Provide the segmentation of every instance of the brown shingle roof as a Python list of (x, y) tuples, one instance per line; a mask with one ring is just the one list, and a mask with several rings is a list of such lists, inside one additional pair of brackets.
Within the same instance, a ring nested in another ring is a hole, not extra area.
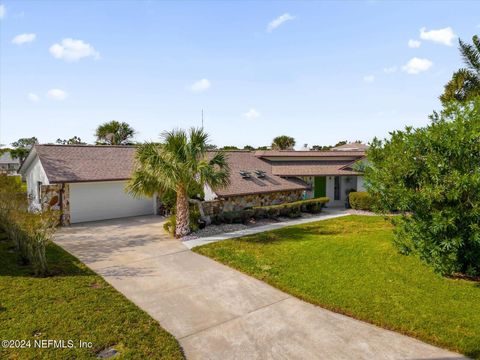
[(356, 143), (349, 143), (339, 146), (332, 148), (331, 151), (364, 151), (368, 149), (368, 145), (362, 143), (358, 143), (354, 142)]
[[(135, 146), (111, 146), (59, 145), (36, 145), (35, 150), (51, 183), (101, 181), (125, 180), (130, 178), (133, 168)], [(229, 165), (231, 169), (231, 182), (229, 186), (216, 192), (218, 196), (230, 196), (293, 190), (302, 190), (307, 188), (306, 184), (299, 180), (291, 179), (286, 179), (273, 175), (271, 166), (266, 162), (257, 158), (250, 152), (234, 152), (227, 152)], [(251, 179), (244, 179), (240, 174), (241, 170), (252, 172)], [(265, 171), (265, 178), (257, 178), (254, 173), (255, 169)]]
[(272, 174), (280, 176), (341, 176), (358, 175), (362, 174), (352, 170), (342, 169), (337, 165), (327, 165), (309, 164), (304, 165), (272, 165)]
[(130, 178), (133, 167), (133, 163), (135, 147), (131, 146), (96, 146), (74, 145), (35, 145), (35, 150), (39, 158), (48, 178), (51, 183), (72, 182), (125, 180)]
[(354, 158), (364, 156), (364, 151), (305, 151), (283, 150), (263, 150), (255, 152), (255, 156), (262, 158), (277, 158), (281, 157), (290, 158), (299, 158), (306, 157), (304, 158), (327, 157), (352, 157)]
[[(229, 151), (227, 155), (231, 173), (230, 180), (230, 185), (225, 188), (215, 191), (218, 196), (223, 197), (251, 194), (273, 192), (295, 190), (303, 190), (309, 187), (303, 182), (296, 179), (287, 179), (277, 176), (272, 173), (272, 166), (267, 162), (256, 157), (253, 153), (244, 151)], [(243, 178), (239, 171), (248, 171), (252, 176), (248, 179)], [(255, 174), (255, 170), (260, 170), (265, 172), (265, 177), (260, 178)]]

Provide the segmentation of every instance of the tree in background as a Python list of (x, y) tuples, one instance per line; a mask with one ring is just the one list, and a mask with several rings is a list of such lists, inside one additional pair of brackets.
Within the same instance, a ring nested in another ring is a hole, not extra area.
[(228, 185), (230, 171), (225, 153), (221, 151), (215, 153), (207, 157), (209, 136), (201, 129), (192, 128), (188, 133), (182, 129), (162, 133), (162, 144), (148, 142), (138, 146), (135, 157), (135, 168), (127, 189), (132, 194), (136, 196), (152, 196), (157, 193), (160, 195), (173, 190), (176, 194), (176, 219), (175, 236), (180, 238), (190, 233), (189, 214), (189, 201), (188, 194), (194, 189), (203, 188), (205, 184), (214, 190)]
[[(346, 140), (342, 141), (340, 141), (335, 144), (334, 146), (328, 145), (329, 146), (313, 145), (310, 149), (310, 150), (317, 151), (327, 151), (333, 148), (334, 147), (336, 147), (347, 144), (349, 142)], [(354, 142), (361, 143), (361, 141), (360, 141), (356, 141)]]
[(56, 141), (57, 144), (62, 145), (74, 145), (76, 144), (81, 145), (85, 145), (86, 143), (82, 141), (80, 137), (75, 136), (67, 140), (58, 138)]
[(271, 147), (276, 150), (289, 150), (293, 149), (296, 143), (294, 138), (284, 135), (280, 136), (278, 136), (273, 139)]
[(438, 272), (447, 275), (459, 273), (471, 276), (480, 276), (480, 100), (480, 96), (473, 101), (465, 103), (452, 102), (439, 114), (435, 113), (431, 116), (432, 122), (428, 127), (415, 129), (408, 127), (403, 131), (392, 132), (388, 140), (381, 141), (374, 139), (367, 153), (369, 164), (366, 169), (366, 185), (374, 200), (376, 208), (383, 212), (399, 209), (404, 215), (392, 218), (396, 225), (395, 234), (395, 243), (403, 253), (415, 252)]
[(10, 150), (10, 154), (12, 158), (20, 159), (19, 160), (21, 164), (25, 161), (25, 160), (28, 154), (32, 147), (36, 144), (38, 144), (38, 141), (36, 137), (32, 137), (30, 138), (21, 138), (18, 140), (12, 143), (13, 149)]
[(254, 151), (255, 149), (254, 147), (249, 145), (245, 145), (243, 148), (243, 150)]
[(223, 146), (223, 147), (219, 149), (225, 151), (232, 150), (239, 150), (239, 148), (235, 146)]
[(136, 132), (128, 123), (124, 122), (119, 122), (114, 120), (101, 124), (96, 130), (95, 136), (97, 137), (96, 143), (102, 145), (125, 145), (132, 144), (131, 141)]
[(473, 38), (473, 44), (468, 44), (459, 39), (459, 49), (466, 67), (460, 69), (453, 74), (452, 78), (445, 86), (444, 92), (440, 97), (440, 99), (444, 105), (453, 100), (462, 101), (472, 100), (475, 96), (480, 96), (480, 39), (476, 34)]

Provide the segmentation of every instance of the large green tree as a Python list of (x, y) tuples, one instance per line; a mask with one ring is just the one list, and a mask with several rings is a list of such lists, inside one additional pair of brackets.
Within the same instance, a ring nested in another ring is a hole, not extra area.
[(161, 135), (162, 143), (147, 142), (138, 146), (135, 157), (135, 168), (127, 189), (130, 193), (136, 196), (144, 195), (152, 196), (156, 193), (160, 195), (173, 190), (176, 194), (176, 222), (175, 237), (182, 237), (190, 233), (189, 218), (189, 202), (188, 195), (192, 189), (202, 188), (206, 184), (214, 190), (226, 186), (229, 182), (229, 175), (230, 171), (225, 153), (221, 151), (209, 153), (208, 135), (201, 129), (192, 128), (187, 132), (183, 130), (174, 130), (170, 132), (165, 132)]
[(392, 210), (400, 210), (403, 215), (392, 218), (396, 225), (395, 242), (402, 252), (414, 252), (438, 272), (448, 275), (459, 273), (475, 276), (480, 276), (480, 100), (478, 96), (474, 101), (465, 103), (452, 102), (439, 114), (435, 113), (431, 116), (432, 122), (428, 127), (415, 129), (408, 127), (403, 131), (392, 132), (390, 138), (383, 141), (376, 139), (372, 142), (367, 154), (369, 162), (366, 172), (366, 187), (373, 197), (378, 210), (385, 212)]
[(12, 143), (13, 149), (10, 150), (10, 154), (12, 158), (14, 158), (19, 159), (20, 163), (23, 163), (31, 149), (35, 144), (38, 144), (38, 140), (35, 136), (30, 138), (21, 138), (18, 140)]
[(131, 141), (136, 132), (128, 123), (124, 122), (119, 122), (114, 120), (101, 124), (96, 130), (95, 135), (97, 139), (97, 144), (104, 145), (126, 145), (131, 144)]
[(466, 101), (471, 100), (477, 96), (480, 96), (480, 39), (476, 34), (472, 40), (472, 44), (465, 43), (459, 38), (459, 47), (465, 66), (454, 73), (451, 80), (445, 85), (444, 93), (440, 97), (440, 99), (444, 105), (453, 100), (460, 101)]
[(273, 139), (271, 145), (272, 149), (279, 150), (288, 150), (293, 149), (296, 143), (294, 138), (289, 136), (283, 135), (282, 136), (278, 136)]

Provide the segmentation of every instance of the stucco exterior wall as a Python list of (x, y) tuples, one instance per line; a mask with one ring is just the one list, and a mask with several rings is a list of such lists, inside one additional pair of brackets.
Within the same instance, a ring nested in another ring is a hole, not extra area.
[(366, 191), (366, 189), (364, 185), (364, 180), (363, 176), (357, 176), (357, 191), (362, 192)]
[(340, 176), (340, 199), (336, 201), (334, 196), (335, 194), (334, 190), (335, 184), (335, 176), (327, 176), (326, 187), (326, 196), (330, 198), (330, 202), (326, 206), (344, 206), (347, 197), (346, 190), (352, 190), (357, 191), (358, 177), (356, 176)]
[(206, 215), (211, 215), (231, 211), (239, 211), (246, 208), (257, 206), (266, 206), (296, 201), (303, 199), (303, 190), (294, 190), (296, 191), (275, 192), (271, 193), (257, 194), (230, 197), (211, 201), (204, 201), (202, 204)]
[(41, 209), (41, 195), (38, 191), (38, 182), (40, 182), (44, 185), (49, 185), (49, 181), (38, 157), (36, 157), (32, 162), (26, 171), (25, 177), (27, 184), (27, 191), (29, 198), (31, 208), (39, 210)]

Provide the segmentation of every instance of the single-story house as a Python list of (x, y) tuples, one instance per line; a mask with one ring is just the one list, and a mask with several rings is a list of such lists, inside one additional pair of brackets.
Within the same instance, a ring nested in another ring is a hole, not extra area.
[(16, 174), (20, 166), (20, 161), (16, 158), (12, 158), (10, 151), (5, 151), (1, 153), (0, 154), (0, 173), (12, 175)]
[[(41, 209), (48, 207), (62, 210), (64, 224), (151, 214), (155, 214), (162, 199), (155, 198), (134, 198), (125, 192), (126, 182), (130, 179), (134, 163), (135, 146), (48, 145), (35, 145), (20, 169), (21, 173), (27, 181), (27, 188), (32, 208)], [(363, 182), (362, 173), (355, 169), (354, 163), (364, 161), (365, 149), (359, 145), (355, 149), (351, 143), (349, 148), (335, 148), (330, 151), (227, 151), (227, 157), (231, 172), (230, 183), (227, 187), (215, 190), (206, 187), (203, 205), (206, 215), (222, 211), (236, 211), (247, 207), (276, 204), (295, 201), (300, 199), (327, 196), (331, 198), (330, 205), (344, 205), (347, 191), (354, 190), (363, 191)]]

